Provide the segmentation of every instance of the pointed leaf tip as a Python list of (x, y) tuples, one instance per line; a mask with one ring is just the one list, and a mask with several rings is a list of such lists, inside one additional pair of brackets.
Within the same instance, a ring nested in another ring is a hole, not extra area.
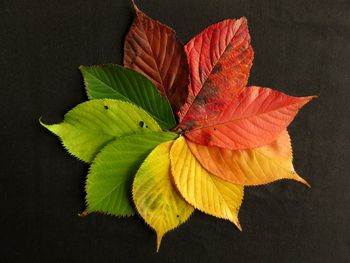
[(230, 104), (232, 99), (244, 89), (247, 83), (254, 56), (254, 52), (250, 44), (250, 37), (246, 19), (241, 18), (237, 20), (233, 19), (228, 19), (212, 25), (208, 27), (188, 42), (185, 46), (191, 79), (188, 89), (189, 95), (184, 105), (178, 113), (180, 124), (183, 129), (189, 129), (194, 126), (201, 120), (214, 118)]
[(238, 229), (242, 232), (243, 231), (241, 225), (239, 221), (238, 220), (235, 224)]
[(267, 88), (255, 86), (250, 86), (243, 90), (232, 103), (215, 118), (202, 120), (192, 124), (191, 129), (185, 134), (188, 139), (199, 144), (211, 146), (215, 146), (232, 150), (237, 150), (255, 148), (272, 143), (292, 121), (303, 106), (315, 97), (314, 96), (306, 97), (293, 97), (278, 91)]
[(169, 231), (177, 227), (186, 221), (193, 212), (193, 207), (186, 202), (177, 191), (171, 180), (170, 169), (170, 163), (169, 154), (170, 148), (173, 142), (165, 142), (159, 145), (150, 153), (141, 166), (135, 176), (132, 189), (134, 203), (137, 210), (140, 215), (145, 221), (149, 225), (154, 229), (157, 235), (157, 252), (160, 246), (163, 235)]
[(158, 253), (160, 248), (161, 242), (164, 234), (159, 232), (155, 233), (157, 234), (157, 245), (156, 252)]
[[(44, 124), (44, 126), (61, 139), (63, 145), (72, 155), (85, 162), (91, 162), (98, 152), (109, 142), (116, 138), (135, 133), (145, 133), (151, 131), (161, 132), (161, 129), (155, 120), (145, 111), (141, 108), (130, 103), (118, 100), (106, 99), (98, 99), (85, 102), (80, 104), (71, 110), (66, 114), (63, 122), (51, 125)], [(144, 127), (139, 126), (140, 121), (144, 123)]]
[(38, 120), (40, 125), (46, 128), (45, 126), (47, 125), (42, 121), (42, 116), (40, 116)]
[(47, 129), (48, 130), (52, 133), (56, 135), (59, 135), (57, 134), (58, 130), (58, 125), (60, 124), (47, 124), (42, 121), (42, 117), (40, 117), (39, 120), (40, 125)]
[(135, 12), (141, 11), (140, 10), (137, 6), (134, 0), (131, 0), (132, 4), (133, 7)]
[(295, 179), (294, 180), (303, 184), (309, 188), (311, 188), (311, 186), (306, 180), (301, 177), (296, 173), (295, 172), (295, 177), (291, 179)]
[(38, 120), (41, 126), (45, 127), (46, 129), (47, 124), (45, 124), (42, 120), (42, 116), (40, 116)]
[(126, 36), (124, 44), (124, 66), (139, 72), (152, 81), (157, 88), (161, 95), (167, 97), (175, 112), (177, 112), (183, 104), (187, 96), (189, 79), (187, 60), (183, 45), (177, 38), (174, 30), (158, 21), (151, 18), (141, 11), (135, 6), (136, 13), (132, 24)]
[(88, 212), (87, 210), (83, 211), (82, 213), (78, 213), (78, 216), (81, 217), (85, 217), (90, 214)]
[(188, 145), (192, 153), (204, 168), (211, 173), (229, 182), (246, 186), (263, 185), (275, 181), (283, 179), (292, 179), (307, 185), (309, 184), (295, 172), (292, 164), (293, 158), (291, 141), (287, 130), (284, 130), (275, 141), (267, 145), (252, 149), (238, 150), (233, 150), (212, 146), (201, 145), (188, 141)]

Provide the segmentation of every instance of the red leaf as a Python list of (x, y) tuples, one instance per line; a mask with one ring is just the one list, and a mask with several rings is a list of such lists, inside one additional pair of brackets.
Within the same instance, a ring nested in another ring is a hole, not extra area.
[(147, 16), (134, 5), (135, 11), (135, 15), (134, 20), (128, 33), (125, 40), (124, 51), (124, 65), (148, 77), (155, 85), (163, 96), (167, 96), (175, 111), (178, 111), (186, 99), (187, 95), (187, 88), (189, 81), (187, 60), (182, 43), (176, 39), (176, 34), (174, 30)]
[(246, 18), (242, 18), (237, 20), (229, 19), (210, 26), (195, 37), (185, 46), (185, 50), (190, 68), (191, 83), (189, 86), (189, 95), (185, 104), (178, 113), (181, 128), (186, 129), (186, 125), (192, 127), (197, 121), (216, 116), (229, 104), (233, 97), (239, 93), (246, 85), (253, 59), (253, 50), (250, 44), (250, 37)]
[(192, 141), (200, 144), (231, 149), (247, 149), (262, 146), (270, 143), (275, 140), (280, 133), (288, 126), (302, 106), (311, 100), (315, 96), (303, 97), (293, 97), (277, 91), (267, 88), (254, 86), (245, 88), (232, 103), (218, 117), (197, 122), (198, 126), (191, 130), (185, 133), (186, 137)]

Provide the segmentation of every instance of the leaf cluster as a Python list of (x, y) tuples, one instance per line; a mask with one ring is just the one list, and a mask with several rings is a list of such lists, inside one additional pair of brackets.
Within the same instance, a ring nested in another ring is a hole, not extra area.
[(228, 19), (208, 27), (184, 45), (177, 39), (174, 30), (147, 16), (134, 5), (135, 17), (125, 40), (124, 53), (124, 67), (117, 65), (84, 66), (80, 67), (89, 101), (80, 104), (67, 113), (61, 123), (49, 125), (41, 122), (44, 127), (59, 137), (63, 145), (69, 153), (90, 165), (86, 181), (86, 214), (97, 212), (117, 216), (132, 216), (136, 211), (157, 234), (157, 251), (164, 234), (186, 222), (195, 209), (210, 215), (230, 221), (241, 230), (238, 215), (243, 199), (244, 187), (260, 185), (283, 179), (291, 179), (309, 185), (295, 172), (292, 162), (293, 157), (291, 142), (287, 127), (303, 105), (314, 97), (294, 97), (269, 88), (254, 86), (246, 87), (254, 56), (246, 19)]

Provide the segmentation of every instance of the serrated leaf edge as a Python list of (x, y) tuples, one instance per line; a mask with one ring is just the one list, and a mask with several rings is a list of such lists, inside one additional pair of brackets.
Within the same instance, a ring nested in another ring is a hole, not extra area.
[[(111, 63), (104, 63), (106, 64), (92, 65), (87, 66), (81, 65), (78, 67), (80, 71), (83, 78), (85, 92), (89, 100), (94, 100), (91, 96), (89, 92), (87, 87), (88, 83), (85, 78), (83, 72), (87, 73), (91, 76), (94, 76), (83, 69), (87, 68), (91, 68), (91, 69), (104, 67), (111, 66), (115, 66), (124, 70), (130, 71), (137, 74), (142, 76), (146, 81), (150, 82), (150, 83), (155, 90), (160, 94), (160, 98), (165, 100), (168, 105), (170, 109), (172, 109), (171, 105), (167, 97), (168, 96), (162, 96), (159, 91), (151, 80), (149, 80), (146, 76), (141, 73), (129, 68), (121, 66), (122, 65)], [(164, 121), (155, 116), (151, 113), (136, 103), (132, 101), (124, 95), (120, 94), (120, 96), (124, 98), (122, 99), (117, 99), (123, 101), (124, 101), (139, 107), (143, 109), (145, 111), (160, 125), (161, 124), (166, 125), (168, 124)], [(177, 123), (176, 118), (173, 111), (171, 111), (172, 113), (171, 115), (173, 120), (176, 125)], [(115, 91), (114, 89), (111, 90)], [(107, 99), (109, 98), (104, 98)]]
[[(139, 133), (134, 133), (136, 134), (131, 134), (122, 136), (114, 139), (115, 140), (112, 140), (107, 144), (97, 153), (95, 157), (92, 161), (89, 166), (84, 185), (84, 191), (86, 195), (85, 196), (84, 201), (86, 208), (83, 213), (86, 212), (87, 214), (96, 213), (104, 214), (109, 216), (118, 217), (116, 218), (123, 217), (121, 218), (133, 216), (135, 215), (137, 210), (133, 200), (132, 186), (131, 184), (131, 189), (130, 193), (131, 193), (129, 201), (131, 200), (130, 204), (131, 204), (133, 209), (134, 209), (133, 213), (128, 214), (124, 214), (122, 213), (118, 215), (103, 211), (99, 210), (97, 210), (89, 211), (88, 206), (89, 208), (89, 203), (87, 199), (87, 177), (91, 172), (92, 167), (95, 163), (96, 157), (110, 144), (117, 140), (122, 140), (126, 137), (132, 136)], [(168, 132), (152, 132), (155, 133), (170, 133), (175, 134), (174, 132), (170, 132), (166, 131)], [(142, 165), (144, 161), (140, 164), (140, 166)], [(131, 175), (129, 175), (133, 177), (136, 175)]]
[[(175, 230), (185, 223), (189, 221), (190, 218), (193, 214), (194, 210), (193, 209), (191, 213), (188, 217), (188, 218), (181, 222), (182, 223), (178, 225), (171, 229), (169, 229), (165, 234), (164, 232), (160, 238), (158, 234), (158, 233), (142, 216), (138, 210), (135, 204), (134, 195), (134, 189), (133, 184), (134, 186), (134, 181), (133, 179), (132, 190), (132, 199), (135, 209), (137, 216), (141, 218), (144, 223), (154, 232), (156, 233), (157, 245), (156, 253), (157, 252), (158, 253), (162, 239), (164, 235), (174, 231)], [(187, 202), (187, 200), (183, 198), (183, 197), (180, 193), (172, 180), (171, 169), (170, 170), (169, 178), (174, 188), (182, 199), (190, 206), (194, 208), (194, 206)], [(135, 174), (134, 176), (135, 178), (135, 176), (141, 167), (144, 163), (148, 156), (147, 156), (143, 162), (141, 164), (138, 170)], [(170, 151), (169, 153), (169, 160), (170, 158)], [(170, 167), (171, 165), (171, 159), (170, 161)], [(171, 141), (173, 141), (173, 142), (177, 139)]]
[[(207, 215), (221, 219), (228, 221), (232, 223), (241, 231), (243, 230), (239, 221), (238, 215), (242, 204), (244, 200), (244, 186), (240, 186), (242, 187), (242, 196), (240, 199), (240, 203), (238, 208), (237, 217), (237, 222), (234, 222), (234, 220), (230, 220), (230, 219), (219, 216), (213, 215), (201, 209), (187, 200), (188, 199), (184, 197), (179, 189), (179, 187), (176, 183), (176, 181), (173, 177), (173, 180), (172, 180), (177, 190), (185, 201), (196, 209)], [(172, 177), (174, 176), (173, 167), (172, 165), (171, 165), (173, 161), (171, 155), (168, 156), (170, 156), (170, 160), (171, 172)], [(199, 163), (200, 166), (206, 171), (207, 171), (203, 166)], [(198, 162), (196, 158), (194, 157), (196, 160)], [(222, 180), (224, 179), (218, 178)], [(230, 183), (234, 185), (236, 184)], [(212, 175), (211, 173), (208, 174)], [(214, 185), (216, 186), (215, 182)], [(217, 177), (214, 175), (213, 175), (213, 176)], [(231, 209), (228, 210), (231, 211)]]

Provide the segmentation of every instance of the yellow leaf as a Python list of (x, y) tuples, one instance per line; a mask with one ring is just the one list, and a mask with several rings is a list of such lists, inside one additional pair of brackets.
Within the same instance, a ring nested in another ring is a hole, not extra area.
[(175, 183), (179, 191), (186, 201), (201, 211), (219, 218), (226, 219), (232, 222), (241, 230), (238, 218), (238, 214), (243, 198), (243, 187), (225, 181), (207, 172), (200, 164), (193, 155), (190, 150), (185, 139), (183, 137), (179, 137), (173, 144), (170, 153), (172, 175)]
[(159, 249), (162, 237), (167, 232), (175, 228), (186, 221), (193, 211), (193, 207), (188, 204), (178, 193), (171, 181), (169, 152), (173, 141), (169, 141), (159, 145), (150, 153), (141, 166), (136, 175), (133, 184), (133, 199), (138, 212), (142, 216), (146, 223), (150, 225), (157, 233), (157, 252)]
[(293, 179), (309, 186), (309, 184), (294, 171), (292, 160), (293, 158), (290, 138), (286, 129), (275, 141), (268, 145), (252, 149), (240, 150), (231, 150), (217, 147), (201, 145), (188, 141), (191, 151), (203, 167), (211, 173), (229, 182), (241, 185), (260, 185), (283, 179)]

